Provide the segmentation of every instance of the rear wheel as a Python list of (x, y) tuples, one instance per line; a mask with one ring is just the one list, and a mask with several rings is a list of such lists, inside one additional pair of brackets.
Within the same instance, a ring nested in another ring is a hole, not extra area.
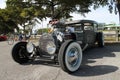
[(20, 42), (18, 43), (13, 47), (12, 52), (12, 57), (15, 62), (22, 64), (23, 63), (27, 63), (29, 61), (28, 54), (26, 50), (26, 44), (28, 43), (24, 42)]
[(74, 72), (78, 70), (81, 64), (82, 60), (82, 51), (80, 45), (76, 42), (67, 42), (63, 43), (63, 44), (60, 49), (58, 59), (59, 59), (59, 63), (62, 69), (67, 72), (70, 73)]

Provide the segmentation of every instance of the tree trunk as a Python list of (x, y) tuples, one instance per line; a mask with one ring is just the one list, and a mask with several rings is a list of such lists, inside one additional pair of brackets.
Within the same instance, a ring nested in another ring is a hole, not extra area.
[(25, 30), (26, 25), (24, 23), (23, 28), (23, 36), (24, 34), (23, 40), (26, 40), (26, 28)]
[(117, 7), (119, 15), (119, 24), (120, 22), (120, 3), (117, 3)]
[(55, 3), (51, 2), (51, 7), (52, 15), (52, 19), (54, 19), (54, 4)]
[(25, 25), (23, 25), (23, 32), (25, 35)]

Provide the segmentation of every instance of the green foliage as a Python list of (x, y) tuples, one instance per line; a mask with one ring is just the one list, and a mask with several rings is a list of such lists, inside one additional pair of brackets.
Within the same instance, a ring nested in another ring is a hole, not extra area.
[(6, 8), (4, 10), (0, 9), (0, 28), (1, 30), (1, 26), (6, 26), (6, 25), (8, 26), (9, 24), (9, 28), (13, 29), (14, 27), (12, 26), (15, 26), (19, 24), (20, 25), (24, 27), (24, 32), (25, 30), (26, 23), (28, 23), (28, 25), (32, 23), (34, 24), (33, 21), (36, 17), (40, 19), (41, 21), (43, 18), (50, 17), (52, 19), (68, 18), (73, 17), (70, 14), (70, 13), (75, 12), (77, 12), (83, 15), (85, 14), (83, 13), (87, 13), (91, 10), (89, 8), (92, 6), (94, 6), (94, 9), (96, 9), (101, 6), (108, 6), (110, 12), (113, 12), (114, 9), (116, 14), (118, 10), (119, 14), (120, 12), (120, 1), (118, 0), (7, 0), (6, 3)]
[[(31, 1), (33, 0), (28, 0), (31, 6), (32, 5), (34, 7), (35, 11), (34, 15), (37, 17), (41, 18), (40, 19), (42, 18), (49, 17), (53, 19), (54, 18), (59, 19), (63, 17), (69, 18), (70, 16), (71, 18), (70, 13), (73, 12), (79, 12), (83, 13), (91, 11), (88, 9), (90, 7), (92, 3), (91, 0), (83, 0), (85, 1), (81, 0), (69, 0), (71, 1), (67, 0), (37, 0)], [(79, 8), (79, 9), (77, 8), (78, 6)], [(28, 3), (27, 0), (26, 2)]]
[(43, 33), (48, 33), (48, 29), (50, 28), (42, 28), (44, 29), (39, 29), (37, 33), (41, 35)]
[(17, 28), (18, 30), (17, 25), (10, 17), (10, 12), (9, 12), (5, 9), (0, 9), (0, 32), (2, 33), (6, 33), (13, 32), (15, 27), (16, 28)]
[[(2, 16), (3, 20), (7, 22), (8, 24), (6, 25), (9, 25), (9, 21), (13, 21), (11, 22), (15, 23), (14, 26), (19, 25), (18, 24), (24, 27), (24, 32), (25, 30), (26, 23), (31, 24), (35, 17), (39, 18), (41, 20), (44, 18), (48, 17), (53, 18), (59, 19), (63, 17), (67, 18), (71, 17), (70, 14), (72, 12), (80, 12), (85, 13), (83, 12), (82, 11), (83, 6), (84, 8), (88, 9), (91, 3), (91, 1), (87, 0), (82, 1), (80, 0), (70, 0), (72, 1), (64, 0), (7, 0), (6, 3), (6, 8), (2, 11), (1, 9), (0, 14)], [(76, 7), (76, 6), (80, 8), (78, 10)], [(12, 28), (15, 28), (11, 26), (10, 28), (14, 29)]]
[[(78, 12), (82, 14), (87, 13), (91, 10), (89, 9), (93, 4), (94, 8), (95, 9), (96, 9), (101, 6), (106, 6), (106, 4), (109, 8), (110, 13), (111, 12), (113, 11), (113, 5), (117, 2), (119, 2), (119, 0), (7, 0), (6, 5), (7, 3), (7, 10), (8, 8), (10, 12), (11, 10), (15, 15), (15, 19), (17, 19), (19, 24), (25, 23), (31, 20), (35, 17), (37, 17), (42, 20), (42, 18), (46, 18), (47, 17), (59, 19), (63, 17), (67, 18), (71, 17), (70, 14), (72, 12)], [(115, 11), (116, 9), (116, 8), (114, 9)]]

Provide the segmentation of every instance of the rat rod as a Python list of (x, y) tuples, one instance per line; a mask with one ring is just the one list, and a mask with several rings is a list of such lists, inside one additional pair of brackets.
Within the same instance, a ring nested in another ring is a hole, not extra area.
[[(104, 40), (103, 33), (98, 31), (98, 23), (94, 21), (90, 20), (78, 20), (76, 21), (71, 21), (63, 23), (56, 21), (58, 22), (53, 22), (51, 26), (52, 26), (52, 30), (48, 33), (46, 33), (42, 34), (39, 40), (39, 42), (38, 46), (36, 46), (31, 42), (20, 42), (16, 43), (12, 50), (12, 57), (14, 61), (20, 64), (26, 63), (30, 60), (32, 59), (36, 59), (36, 57), (39, 57), (43, 59), (49, 59), (53, 61), (58, 62), (63, 70), (69, 73), (70, 73), (74, 72), (78, 70), (81, 64), (82, 60), (82, 52), (88, 47), (95, 45), (96, 42), (100, 48), (104, 46)], [(51, 20), (50, 24), (52, 22)]]

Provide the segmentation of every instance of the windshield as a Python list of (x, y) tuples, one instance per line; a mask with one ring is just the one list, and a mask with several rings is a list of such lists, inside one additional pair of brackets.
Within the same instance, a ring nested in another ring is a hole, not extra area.
[(71, 27), (72, 31), (74, 29), (75, 32), (82, 31), (83, 29), (82, 24), (81, 23), (77, 23), (77, 24), (66, 25), (66, 27)]
[(65, 28), (66, 29), (64, 25), (60, 24), (48, 24), (48, 28), (53, 28), (53, 29), (61, 32), (65, 32)]

